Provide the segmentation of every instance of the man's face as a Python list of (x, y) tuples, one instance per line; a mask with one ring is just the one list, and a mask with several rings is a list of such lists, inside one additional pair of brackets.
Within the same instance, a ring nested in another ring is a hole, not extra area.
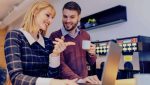
[(63, 16), (62, 21), (64, 26), (66, 30), (67, 31), (71, 31), (75, 29), (77, 25), (80, 20), (80, 17), (77, 11), (73, 10), (65, 9), (63, 11)]

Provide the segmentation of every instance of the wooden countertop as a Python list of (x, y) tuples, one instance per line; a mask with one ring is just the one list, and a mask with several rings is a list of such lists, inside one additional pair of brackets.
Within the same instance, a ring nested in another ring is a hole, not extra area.
[(135, 80), (136, 79), (119, 79), (121, 80), (116, 80), (116, 85), (136, 85)]

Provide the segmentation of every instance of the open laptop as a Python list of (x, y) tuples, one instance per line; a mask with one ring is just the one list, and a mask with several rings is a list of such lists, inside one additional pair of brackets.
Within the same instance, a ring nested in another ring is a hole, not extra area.
[(117, 76), (119, 66), (120, 58), (122, 54), (122, 50), (120, 46), (119, 46), (115, 43), (110, 41), (109, 43), (109, 47), (107, 55), (106, 54), (107, 59), (105, 63), (103, 72), (102, 77), (102, 84), (84, 84), (86, 83), (82, 84), (78, 84), (81, 85), (115, 85), (115, 83)]

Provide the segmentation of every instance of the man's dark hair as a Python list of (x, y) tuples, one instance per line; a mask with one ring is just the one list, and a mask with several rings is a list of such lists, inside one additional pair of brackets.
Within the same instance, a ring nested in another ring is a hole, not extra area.
[(64, 5), (63, 10), (66, 9), (73, 10), (77, 11), (80, 16), (81, 10), (81, 9), (79, 5), (75, 2), (73, 1), (69, 1), (71, 2), (68, 2)]

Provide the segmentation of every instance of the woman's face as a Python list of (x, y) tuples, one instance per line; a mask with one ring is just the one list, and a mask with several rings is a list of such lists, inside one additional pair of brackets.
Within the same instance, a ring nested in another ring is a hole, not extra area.
[(35, 17), (35, 22), (39, 30), (46, 31), (47, 31), (47, 30), (49, 26), (52, 22), (53, 21), (53, 17), (52, 13), (51, 8), (48, 8), (48, 7), (38, 12)]

